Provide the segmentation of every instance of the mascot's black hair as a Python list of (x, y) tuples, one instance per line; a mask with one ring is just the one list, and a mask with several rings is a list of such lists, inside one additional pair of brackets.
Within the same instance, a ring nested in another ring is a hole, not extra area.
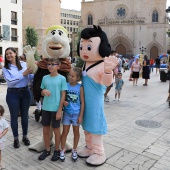
[[(98, 25), (98, 27), (94, 25), (93, 24), (93, 28), (86, 28), (82, 30), (80, 38), (87, 39), (91, 38), (92, 37), (99, 37), (101, 40), (101, 42), (99, 46), (99, 53), (102, 58), (103, 58), (110, 55), (111, 51), (111, 47), (108, 41), (108, 39), (105, 32), (103, 31), (102, 30)], [(80, 40), (77, 46), (77, 52), (78, 56), (80, 56)]]

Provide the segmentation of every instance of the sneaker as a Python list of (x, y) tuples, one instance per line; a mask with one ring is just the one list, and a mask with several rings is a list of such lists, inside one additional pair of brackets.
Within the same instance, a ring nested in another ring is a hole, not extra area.
[(78, 155), (76, 150), (72, 150), (72, 159), (75, 163), (78, 159)]
[(14, 148), (19, 148), (20, 147), (19, 140), (17, 139), (15, 140), (14, 141), (14, 145), (13, 143)]
[(30, 144), (30, 142), (28, 138), (26, 137), (25, 139), (23, 136), (22, 142), (23, 142), (25, 146), (29, 146)]
[(60, 153), (60, 161), (64, 162), (65, 160), (65, 150), (61, 150)]
[(50, 155), (50, 151), (44, 150), (40, 156), (38, 158), (39, 160), (43, 160), (48, 156)]
[(116, 99), (113, 99), (114, 102)]
[(107, 95), (104, 100), (105, 102), (109, 102), (109, 97)]
[(53, 155), (51, 159), (51, 161), (56, 161), (60, 159), (60, 151), (55, 150)]

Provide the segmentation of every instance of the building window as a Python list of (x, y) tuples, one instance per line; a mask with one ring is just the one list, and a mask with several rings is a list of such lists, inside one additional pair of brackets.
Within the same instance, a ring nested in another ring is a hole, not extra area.
[(61, 24), (63, 24), (63, 19), (61, 19)]
[(152, 14), (152, 22), (158, 22), (158, 14), (157, 10), (154, 10)]
[(16, 25), (17, 25), (17, 12), (15, 12), (11, 11), (11, 24)]
[(0, 9), (0, 23), (1, 21), (1, 7)]
[(70, 32), (72, 32), (72, 27), (70, 27)]
[(17, 0), (11, 0), (11, 3), (13, 3), (17, 4)]
[(69, 20), (67, 20), (67, 25), (69, 25)]
[(89, 14), (88, 17), (88, 25), (93, 25), (93, 18), (91, 14)]
[(17, 41), (18, 39), (17, 33), (17, 29), (11, 28), (11, 35), (12, 33), (11, 37), (11, 41)]

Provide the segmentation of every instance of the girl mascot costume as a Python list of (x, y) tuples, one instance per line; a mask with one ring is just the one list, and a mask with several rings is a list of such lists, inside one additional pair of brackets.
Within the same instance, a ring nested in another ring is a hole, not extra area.
[[(63, 27), (59, 25), (55, 25), (50, 27), (46, 30), (46, 36), (43, 42), (42, 43), (43, 59), (36, 64), (35, 63), (34, 55), (37, 48), (33, 47), (29, 46), (29, 45), (24, 47), (24, 51), (26, 55), (27, 63), (27, 67), (31, 67), (32, 68), (34, 73), (35, 73), (34, 77), (33, 86), (33, 92), (34, 98), (38, 103), (41, 98), (41, 90), (40, 88), (42, 79), (45, 75), (49, 74), (49, 72), (47, 68), (47, 63), (49, 58), (53, 57), (54, 58), (59, 58), (61, 62), (61, 66), (59, 71), (59, 75), (60, 74), (66, 77), (67, 73), (71, 70), (71, 65), (68, 59), (67, 59), (70, 53), (70, 46), (69, 44), (71, 41), (70, 37), (69, 39), (67, 30)], [(39, 142), (29, 146), (29, 149), (39, 152), (43, 151), (45, 148), (43, 139)], [(52, 141), (53, 135), (52, 129), (51, 127), (50, 134), (50, 140), (51, 146), (53, 143), (53, 139)], [(71, 145), (68, 141), (66, 144), (66, 151), (71, 150)]]
[(107, 133), (107, 125), (105, 116), (104, 111), (104, 94), (107, 86), (111, 85), (113, 80), (113, 70), (118, 63), (116, 56), (109, 56), (111, 52), (111, 48), (106, 35), (98, 25), (98, 27), (94, 25), (93, 28), (86, 28), (82, 30), (81, 34), (81, 38), (79, 43), (77, 49), (78, 54), (84, 62), (82, 84), (84, 88), (85, 100), (85, 108), (82, 125), (84, 132), (85, 136), (85, 140), (86, 146), (80, 150), (78, 152), (79, 157), (87, 158), (86, 163), (94, 166), (98, 166), (103, 164), (106, 160), (106, 156), (104, 151), (103, 142), (103, 135)]

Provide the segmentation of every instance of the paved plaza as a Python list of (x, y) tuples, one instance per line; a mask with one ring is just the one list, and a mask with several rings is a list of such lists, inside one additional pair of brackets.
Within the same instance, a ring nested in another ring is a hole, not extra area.
[[(104, 165), (97, 167), (91, 167), (86, 164), (85, 159), (80, 159), (74, 163), (71, 159), (71, 153), (66, 154), (66, 158), (65, 162), (52, 162), (50, 159), (52, 155), (48, 157), (43, 161), (38, 160), (39, 153), (29, 150), (21, 141), (21, 145), (19, 149), (13, 149), (13, 138), (11, 128), (7, 134), (6, 146), (2, 154), (2, 158), (5, 163), (7, 170), (56, 170), (60, 169), (69, 170), (73, 169), (78, 170), (96, 169), (99, 170), (170, 170), (170, 109), (166, 100), (168, 93), (169, 82), (161, 82), (159, 75), (156, 75), (155, 70), (151, 75), (148, 86), (143, 86), (144, 80), (140, 78), (137, 86), (133, 86), (132, 82), (128, 81), (129, 75), (129, 70), (122, 74), (125, 84), (123, 88), (120, 101), (113, 101), (114, 97), (114, 86), (109, 93), (110, 102), (105, 103), (105, 112), (108, 124), (108, 134), (104, 136), (104, 145), (107, 157), (107, 161)], [(32, 144), (42, 140), (42, 126), (40, 122), (36, 122), (32, 113), (35, 109), (35, 106), (31, 106), (29, 112), (29, 131), (28, 136)], [(10, 118), (8, 108), (5, 101), (6, 91), (6, 84), (0, 84), (0, 104), (6, 108), (5, 117), (10, 124)], [(84, 146), (84, 137), (83, 130), (80, 128), (81, 135), (79, 145), (79, 147)], [(67, 139), (72, 143), (73, 139), (72, 129)], [(22, 134), (20, 122), (20, 117), (19, 120), (19, 124), (20, 142), (22, 139)], [(51, 150), (55, 150), (53, 146)]]

